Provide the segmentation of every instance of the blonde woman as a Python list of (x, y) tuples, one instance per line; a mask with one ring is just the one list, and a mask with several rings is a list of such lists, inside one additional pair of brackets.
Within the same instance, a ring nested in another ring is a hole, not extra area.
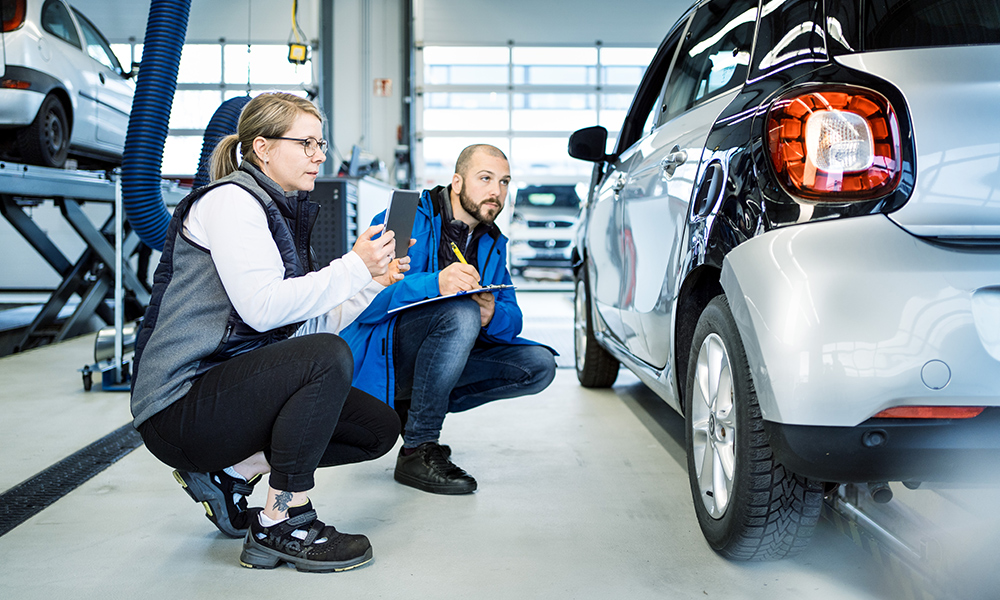
[[(257, 96), (243, 109), (236, 134), (222, 139), (212, 158), (213, 183), (192, 192), (175, 209), (155, 276), (153, 293), (136, 346), (131, 406), (135, 426), (153, 455), (176, 470), (174, 474), (192, 498), (204, 504), (208, 518), (227, 536), (246, 536), (240, 561), (246, 567), (271, 568), (288, 561), (302, 571), (327, 572), (354, 568), (371, 560), (372, 548), (366, 536), (344, 534), (318, 520), (308, 498), (316, 468), (369, 460), (383, 455), (395, 444), (401, 426), (393, 409), (351, 386), (353, 359), (348, 346), (336, 334), (366, 308), (378, 292), (402, 278), (409, 259), (394, 260), (392, 232), (373, 239), (381, 227), (365, 230), (349, 253), (327, 265), (314, 265), (309, 248), (310, 232), (319, 207), (308, 199), (326, 154), (322, 114), (311, 102), (293, 95), (274, 93)], [(267, 472), (269, 489), (263, 509), (248, 509), (246, 496)]]

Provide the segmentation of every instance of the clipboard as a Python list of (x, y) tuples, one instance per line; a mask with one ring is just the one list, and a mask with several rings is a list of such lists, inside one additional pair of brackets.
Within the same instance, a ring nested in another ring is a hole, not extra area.
[(451, 294), (429, 298), (404, 305), (387, 311), (387, 315), (392, 315), (401, 311), (418, 306), (446, 299), (485, 292), (495, 292), (508, 289), (516, 289), (516, 285), (506, 284), (494, 284), (471, 290), (461, 291)]
[(420, 192), (409, 190), (393, 190), (390, 196), (384, 219), (384, 230), (392, 230), (395, 234), (395, 257), (400, 258), (406, 256), (408, 251), (415, 216), (420, 199)]

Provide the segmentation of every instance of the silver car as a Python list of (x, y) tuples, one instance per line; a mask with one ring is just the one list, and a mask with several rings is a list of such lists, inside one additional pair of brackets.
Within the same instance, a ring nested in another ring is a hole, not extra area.
[(1000, 4), (978, 0), (701, 0), (669, 31), (642, 80), (612, 154), (605, 154), (607, 131), (598, 126), (579, 131), (570, 138), (570, 155), (597, 163), (576, 246), (576, 367), (583, 386), (611, 386), (622, 363), (685, 417), (689, 477), (697, 516), (709, 545), (725, 556), (743, 561), (775, 558), (798, 553), (810, 538), (830, 483), (867, 482), (981, 481), (994, 476), (1000, 463), (1000, 119)]
[(512, 275), (522, 274), (528, 269), (564, 270), (568, 276), (572, 263), (571, 253), (581, 202), (575, 185), (528, 185), (516, 189), (509, 232), (510, 242), (510, 258), (508, 265)]
[(84, 164), (113, 167), (121, 162), (134, 88), (132, 73), (124, 71), (105, 38), (91, 22), (78, 11), (61, 0), (0, 0), (2, 15), (2, 60), (0, 64), (0, 145), (6, 157), (42, 166), (62, 167), (70, 153)]

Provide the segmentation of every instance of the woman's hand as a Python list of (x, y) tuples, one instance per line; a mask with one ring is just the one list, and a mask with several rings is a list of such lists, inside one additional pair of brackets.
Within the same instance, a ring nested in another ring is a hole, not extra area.
[(383, 230), (383, 225), (376, 225), (369, 228), (361, 234), (351, 250), (361, 257), (373, 278), (381, 276), (386, 274), (390, 263), (394, 258), (394, 232), (388, 231), (376, 239), (371, 238)]
[[(410, 269), (410, 256), (405, 256), (391, 261), (385, 274), (372, 278), (385, 287), (387, 287), (403, 279), (404, 273)], [(417, 241), (411, 238), (409, 246), (412, 247)]]

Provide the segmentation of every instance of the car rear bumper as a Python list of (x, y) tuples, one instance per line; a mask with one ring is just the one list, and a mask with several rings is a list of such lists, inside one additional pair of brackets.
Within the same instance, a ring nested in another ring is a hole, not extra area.
[(0, 128), (9, 127), (23, 127), (32, 123), (45, 96), (44, 94), (29, 90), (5, 89), (0, 87)]
[(966, 419), (871, 419), (855, 427), (831, 427), (790, 425), (765, 421), (765, 429), (769, 436), (771, 448), (780, 462), (795, 473), (820, 480), (838, 482), (911, 481), (983, 483), (1000, 481), (1000, 436), (995, 434), (1000, 428), (1000, 408), (989, 408), (977, 417)]
[(957, 249), (929, 243), (911, 235), (882, 215), (838, 219), (781, 228), (753, 238), (731, 251), (725, 260), (721, 280), (741, 335), (764, 419), (778, 424), (832, 427), (856, 427), (886, 408), (897, 406), (1000, 406), (1000, 248)]

